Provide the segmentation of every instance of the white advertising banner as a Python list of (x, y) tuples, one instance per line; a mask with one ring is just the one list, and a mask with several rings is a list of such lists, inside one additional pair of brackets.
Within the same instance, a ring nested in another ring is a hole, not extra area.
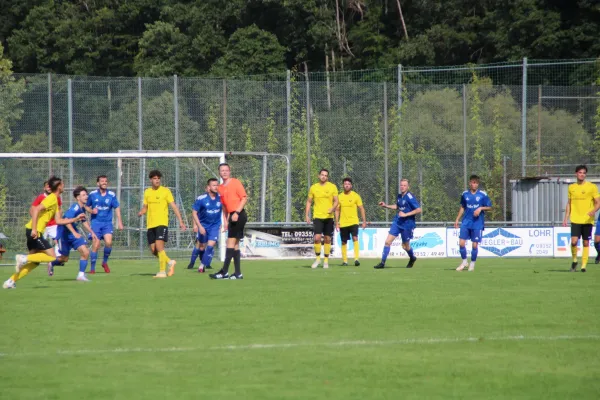
[[(482, 240), (479, 245), (478, 257), (552, 257), (554, 254), (554, 228), (550, 227), (530, 228), (488, 228), (483, 233)], [(460, 257), (459, 250), (459, 230), (451, 228), (447, 229), (448, 257)], [(471, 252), (471, 242), (467, 241), (467, 250), (469, 257)]]
[[(571, 231), (570, 227), (555, 227), (554, 230), (554, 257), (571, 257), (571, 250), (570, 246), (571, 238)], [(591, 260), (596, 257), (597, 253), (594, 247), (593, 242), (593, 236), (590, 245), (589, 256)], [(582, 256), (582, 243), (581, 238), (578, 242), (578, 256)], [(595, 227), (593, 233), (595, 233)]]
[[(416, 228), (411, 241), (415, 256), (425, 258), (446, 257), (446, 228)], [(359, 229), (358, 237), (360, 246), (360, 258), (376, 258), (381, 257), (384, 244), (389, 232), (389, 228), (367, 228), (365, 229)], [(401, 239), (399, 235), (392, 244), (390, 251), (389, 258), (408, 258), (407, 254), (402, 248)], [(332, 257), (341, 258), (341, 240), (339, 232), (335, 232), (335, 245)], [(354, 244), (350, 241), (348, 243), (348, 252), (349, 258), (352, 258)]]

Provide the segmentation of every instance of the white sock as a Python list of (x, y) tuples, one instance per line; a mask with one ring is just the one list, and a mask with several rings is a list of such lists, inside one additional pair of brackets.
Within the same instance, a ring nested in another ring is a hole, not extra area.
[(78, 272), (78, 277), (84, 277), (85, 275), (85, 273), (83, 272)]

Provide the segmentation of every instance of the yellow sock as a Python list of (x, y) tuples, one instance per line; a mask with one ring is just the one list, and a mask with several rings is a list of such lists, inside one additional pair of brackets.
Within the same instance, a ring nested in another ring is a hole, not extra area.
[(11, 279), (15, 282), (21, 279), (34, 269), (40, 264), (38, 263), (31, 263), (31, 262), (24, 265), (19, 273), (15, 272), (11, 277)]
[(343, 243), (341, 247), (342, 257), (343, 262), (346, 263), (347, 263), (347, 244), (345, 243)]
[(317, 261), (320, 260), (321, 250), (321, 245), (320, 243), (316, 243), (315, 242), (314, 247), (316, 258)]
[(577, 246), (571, 246), (571, 248), (572, 258), (573, 262), (577, 262), (577, 253), (578, 249)]
[(330, 254), (331, 244), (327, 243), (325, 243), (324, 246), (324, 254), (325, 258), (328, 258)]
[(158, 252), (159, 264), (159, 270), (160, 272), (164, 272), (166, 271), (167, 261), (166, 262), (167, 257), (165, 251), (164, 253), (164, 250)]
[(357, 260), (359, 259), (359, 254), (360, 250), (359, 241), (357, 240), (355, 241), (353, 241), (354, 249), (354, 259)]
[(36, 263), (51, 262), (55, 260), (57, 258), (48, 255), (44, 253), (34, 253), (36, 254), (31, 254), (27, 255), (27, 259), (28, 263), (32, 263), (32, 262)]
[(589, 254), (589, 247), (583, 247), (582, 256), (582, 264), (581, 268), (584, 269), (586, 268), (588, 262)]

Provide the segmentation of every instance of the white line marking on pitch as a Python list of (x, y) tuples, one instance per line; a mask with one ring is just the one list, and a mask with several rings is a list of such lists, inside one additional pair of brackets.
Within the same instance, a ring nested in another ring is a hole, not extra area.
[(515, 335), (513, 336), (503, 336), (451, 338), (413, 338), (394, 340), (362, 340), (330, 342), (314, 342), (259, 344), (236, 345), (197, 347), (138, 348), (89, 349), (63, 350), (58, 350), (54, 352), (46, 352), (0, 353), (0, 357), (37, 357), (63, 355), (114, 354), (129, 353), (166, 353), (208, 351), (231, 351), (265, 349), (281, 349), (301, 347), (345, 347), (402, 345), (419, 344), (432, 344), (455, 343), (512, 341), (555, 341), (578, 340), (600, 340), (600, 335), (583, 335), (535, 336)]

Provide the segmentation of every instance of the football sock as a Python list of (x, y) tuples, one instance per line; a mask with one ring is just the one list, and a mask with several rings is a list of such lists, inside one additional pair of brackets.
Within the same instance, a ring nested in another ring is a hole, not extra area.
[(381, 262), (384, 263), (385, 263), (390, 252), (390, 246), (384, 246), (382, 254)]
[(227, 273), (229, 268), (230, 263), (234, 255), (235, 249), (233, 248), (226, 248), (225, 260), (224, 261), (222, 269), (221, 269), (223, 273)]
[(90, 261), (91, 265), (90, 268), (91, 270), (95, 270), (96, 263), (97, 261), (98, 253), (92, 251), (90, 254)]
[(582, 264), (581, 268), (584, 269), (586, 268), (588, 262), (589, 256), (589, 246), (587, 247), (583, 247), (582, 256)]
[(461, 258), (463, 261), (463, 263), (466, 263), (467, 256), (467, 252), (466, 247), (462, 246), (464, 247), (459, 247), (459, 250)]
[(62, 265), (61, 264), (61, 262), (57, 259), (55, 259), (55, 260), (51, 262), (52, 266)]
[(11, 277), (11, 279), (15, 282), (21, 279), (34, 269), (39, 265), (39, 263), (35, 263), (29, 262), (22, 267), (20, 272), (16, 273), (14, 273)]
[(199, 259), (202, 260), (206, 251), (206, 248), (202, 250), (199, 250)]
[(360, 247), (359, 242), (358, 240), (354, 241), (353, 240), (354, 258), (356, 260), (360, 259), (359, 258)]
[(472, 250), (471, 257), (471, 261), (474, 263), (476, 261), (478, 253), (478, 248), (473, 248)]
[(214, 247), (212, 246), (207, 246), (207, 247), (201, 260), (201, 263), (205, 266), (207, 266), (211, 264), (214, 252)]
[(325, 243), (324, 246), (324, 257), (327, 258), (329, 257), (331, 248), (331, 244), (329, 243)]
[(107, 263), (108, 261), (108, 259), (112, 251), (112, 247), (106, 247), (104, 248), (103, 259), (103, 263)]
[(572, 261), (575, 262), (577, 262), (577, 253), (578, 249), (577, 246), (571, 246)]
[(238, 250), (234, 250), (234, 255), (233, 255), (235, 271), (235, 274), (241, 274), (241, 252), (238, 248)]
[(314, 244), (314, 248), (316, 257), (317, 262), (318, 261), (320, 260), (321, 250), (321, 243), (319, 242)]
[(167, 263), (166, 259), (167, 259), (165, 251), (164, 250), (158, 252), (159, 266), (159, 271), (161, 272), (165, 272), (166, 270)]
[(199, 256), (200, 251), (198, 248), (194, 247), (192, 251), (190, 262), (190, 264), (195, 264), (196, 261)]
[(600, 242), (595, 242), (594, 245), (596, 250), (599, 255), (600, 253)]
[(28, 263), (35, 263), (50, 262), (54, 261), (57, 257), (46, 255), (48, 254), (42, 253), (34, 253), (36, 254), (31, 254), (27, 255), (27, 259)]
[(88, 264), (88, 260), (81, 260), (80, 258), (79, 266), (79, 270), (80, 274), (82, 274), (84, 273), (86, 269)]
[(410, 258), (411, 259), (415, 258), (414, 257), (414, 253), (412, 248), (408, 248), (410, 249), (406, 251), (408, 255)]
[(341, 247), (342, 257), (342, 261), (345, 263), (347, 263), (347, 241), (346, 243), (342, 243)]

